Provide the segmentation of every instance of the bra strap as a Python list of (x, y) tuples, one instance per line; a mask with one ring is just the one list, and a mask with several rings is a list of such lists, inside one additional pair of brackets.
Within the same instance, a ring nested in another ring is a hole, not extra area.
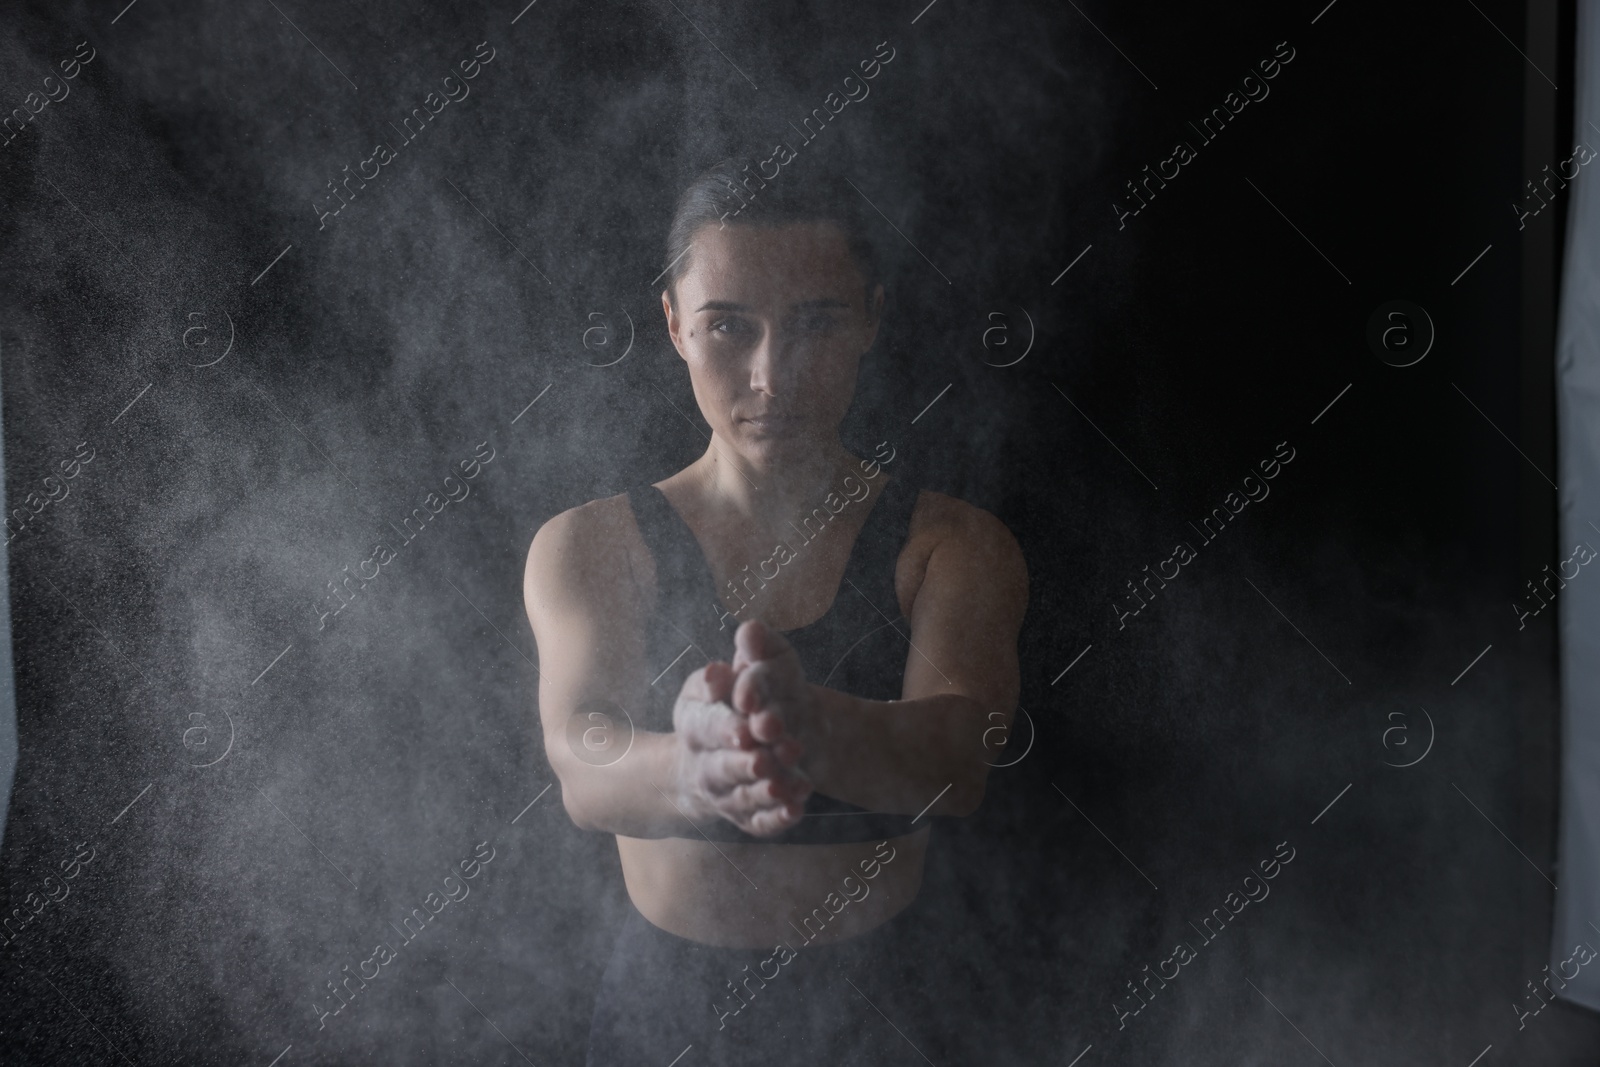
[[(657, 583), (663, 596), (690, 591), (698, 594), (700, 590), (692, 588), (697, 571), (706, 571), (702, 553), (691, 531), (662, 491), (654, 485), (646, 484), (631, 488), (627, 494), (642, 538), (656, 565)], [(710, 586), (710, 576), (706, 572), (704, 586)]]
[[(920, 491), (902, 478), (895, 477), (884, 489), (860, 535), (846, 575), (871, 601), (873, 608), (889, 619), (897, 619), (900, 615), (894, 577), (895, 565), (908, 538), (911, 517)], [(857, 596), (853, 590), (845, 588), (841, 595)]]

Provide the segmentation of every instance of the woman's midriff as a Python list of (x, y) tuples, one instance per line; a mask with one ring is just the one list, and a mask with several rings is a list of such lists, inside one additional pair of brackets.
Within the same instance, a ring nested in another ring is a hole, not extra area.
[[(636, 909), (655, 926), (686, 939), (718, 947), (769, 948), (779, 940), (811, 936), (811, 944), (827, 944), (858, 936), (886, 922), (912, 903), (920, 890), (929, 833), (926, 827), (911, 834), (887, 839), (891, 854), (874, 841), (808, 845), (718, 843), (680, 838), (644, 839), (616, 836), (626, 887)], [(801, 926), (816, 908), (828, 921)], [(865, 859), (877, 876), (868, 879), (860, 863)], [(837, 913), (824, 902), (833, 894)]]

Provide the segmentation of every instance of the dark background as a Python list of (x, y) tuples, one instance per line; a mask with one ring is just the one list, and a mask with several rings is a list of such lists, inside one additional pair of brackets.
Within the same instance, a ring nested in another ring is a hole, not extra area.
[[(916, 989), (868, 985), (885, 1011), (926, 997), (969, 1063), (1143, 1063), (1321, 1063), (1469, 1062), (1594, 1063), (1600, 1021), (1561, 1004), (1517, 1027), (1513, 1006), (1548, 958), (1555, 706), (1552, 612), (1519, 631), (1507, 605), (1555, 554), (1550, 423), (1548, 330), (1562, 203), (1516, 230), (1521, 182), (1571, 155), (1567, 106), (1511, 41), (1569, 88), (1570, 7), (1338, 4), (988, 7), (817, 3), (772, 10), (690, 3), (450, 5), (171, 4), (7, 5), (1, 104), (9, 111), (84, 39), (98, 56), (0, 157), (7, 499), (15, 505), (84, 440), (97, 458), (10, 547), (21, 758), (1, 862), (11, 910), (84, 841), (97, 858), (3, 953), (0, 1027), (8, 1062), (261, 1062), (487, 1063), (581, 1063), (590, 1002), (625, 903), (613, 843), (573, 828), (548, 785), (519, 580), (528, 540), (551, 514), (683, 467), (705, 446), (651, 286), (676, 191), (719, 157), (759, 158), (884, 40), (897, 56), (776, 182), (836, 167), (883, 213), (891, 312), (846, 431), (858, 448), (889, 439), (910, 475), (999, 513), (1023, 544), (1032, 580), (1015, 751), (976, 817), (940, 825), (926, 884), (939, 960)], [(313, 1003), (481, 840), (497, 853), (471, 893), (320, 1034)], [(1110, 204), (1282, 40), (1297, 52), (1270, 89), (1119, 232)], [(1284, 840), (1296, 859), (1170, 987), (1119, 1032), (1113, 1001)], [(320, 233), (313, 204), (482, 40), (496, 51), (470, 88)], [(497, 458), (352, 605), (318, 632), (315, 603), (482, 441)], [(1368, 316), (1394, 298), (1426, 307), (1438, 337), (1419, 365), (1388, 367), (1365, 344)], [(1189, 530), (1284, 440), (1296, 458), (1212, 545)], [(1180, 540), (1200, 555), (1123, 630), (1112, 605)]]

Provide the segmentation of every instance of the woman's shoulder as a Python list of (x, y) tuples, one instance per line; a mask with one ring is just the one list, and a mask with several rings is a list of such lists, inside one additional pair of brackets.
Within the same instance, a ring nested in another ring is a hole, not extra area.
[(653, 563), (644, 542), (627, 492), (596, 499), (556, 514), (542, 524), (530, 543), (525, 571), (525, 587), (528, 592), (558, 597), (563, 590), (593, 592), (597, 586), (635, 585), (641, 581), (653, 581)]
[(923, 487), (917, 494), (910, 522), (909, 539), (925, 541), (930, 552), (940, 543), (950, 541), (984, 552), (1020, 551), (1010, 530), (1002, 521), (990, 512), (958, 497)]
[(905, 546), (897, 562), (895, 583), (898, 598), (907, 618), (927, 578), (936, 574), (960, 584), (977, 575), (987, 576), (987, 585), (1000, 596), (1025, 601), (1028, 582), (1026, 567), (1020, 548), (1010, 529), (992, 513), (957, 497), (923, 487), (917, 494)]

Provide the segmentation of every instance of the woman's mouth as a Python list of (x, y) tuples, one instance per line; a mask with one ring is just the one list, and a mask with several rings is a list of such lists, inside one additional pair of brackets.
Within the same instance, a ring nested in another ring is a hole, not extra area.
[(791, 432), (797, 424), (796, 420), (791, 416), (778, 414), (763, 414), (754, 416), (746, 416), (741, 420), (744, 425), (758, 433), (775, 435)]

